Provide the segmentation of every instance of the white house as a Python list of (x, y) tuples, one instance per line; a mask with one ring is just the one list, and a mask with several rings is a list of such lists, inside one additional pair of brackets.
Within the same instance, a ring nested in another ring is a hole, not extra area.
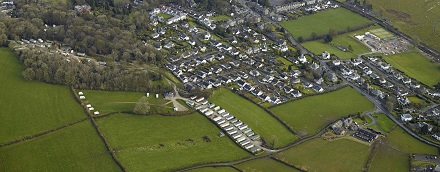
[(100, 114), (97, 110), (96, 112), (95, 110), (94, 115), (99, 115)]
[(85, 99), (85, 96), (80, 96), (81, 101), (82, 100)]
[(307, 61), (306, 56), (305, 58), (304, 54), (301, 54), (300, 58), (299, 56), (298, 59), (301, 63), (306, 63)]
[(78, 92), (79, 97), (80, 96), (84, 95), (83, 92)]
[(322, 59), (330, 59), (330, 53), (326, 51), (322, 53)]
[(405, 122), (410, 121), (412, 120), (412, 116), (409, 114), (402, 114), (401, 116), (401, 120)]

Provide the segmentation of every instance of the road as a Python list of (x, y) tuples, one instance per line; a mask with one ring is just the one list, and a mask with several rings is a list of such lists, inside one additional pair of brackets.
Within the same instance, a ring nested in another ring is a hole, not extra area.
[(178, 90), (177, 92), (177, 88), (175, 84), (168, 79), (169, 78), (164, 77), (169, 84), (173, 86), (174, 92), (174, 97), (168, 98), (166, 99), (168, 99), (172, 102), (174, 107), (177, 107), (177, 111), (185, 111), (190, 110), (176, 100), (181, 99), (185, 101), (189, 99), (180, 96)]

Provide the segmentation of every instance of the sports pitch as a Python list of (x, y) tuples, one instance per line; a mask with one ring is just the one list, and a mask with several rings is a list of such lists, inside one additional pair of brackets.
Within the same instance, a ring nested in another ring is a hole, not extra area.
[(395, 35), (389, 32), (382, 28), (377, 28), (379, 29), (375, 29), (368, 31), (371, 33), (375, 35), (381, 39), (391, 39), (395, 37)]

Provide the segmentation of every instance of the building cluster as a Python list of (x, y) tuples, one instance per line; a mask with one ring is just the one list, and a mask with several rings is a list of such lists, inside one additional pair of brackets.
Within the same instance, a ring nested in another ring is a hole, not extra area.
[(15, 8), (14, 1), (12, 0), (0, 0), (1, 4), (0, 2), (0, 12), (6, 13), (8, 14), (14, 10)]
[(350, 117), (340, 120), (336, 121), (331, 127), (332, 130), (334, 134), (341, 135), (343, 135), (347, 132), (345, 131), (354, 131), (358, 130), (359, 127), (358, 126), (353, 120), (351, 117)]
[(75, 13), (76, 11), (78, 14), (87, 13), (91, 13), (91, 6), (85, 4), (83, 5), (78, 5), (74, 6)]
[(305, 0), (307, 1), (295, 2), (288, 3), (281, 5), (280, 5), (273, 7), (273, 10), (277, 13), (283, 12), (292, 11), (298, 10), (304, 8), (305, 11), (317, 11), (324, 10), (330, 8), (336, 8), (340, 7), (336, 4), (333, 4), (333, 3), (329, 1), (317, 0)]
[(209, 102), (203, 97), (192, 97), (192, 99), (187, 101), (186, 104), (194, 108), (203, 114), (222, 129), (231, 138), (239, 145), (245, 149), (251, 151), (249, 152), (257, 153), (261, 151), (260, 144), (261, 144), (260, 139), (260, 135), (256, 134), (249, 126), (221, 107)]

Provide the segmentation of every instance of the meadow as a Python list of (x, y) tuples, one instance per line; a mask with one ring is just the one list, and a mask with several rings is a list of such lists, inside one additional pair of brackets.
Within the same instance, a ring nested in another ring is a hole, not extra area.
[[(215, 162), (231, 161), (251, 156), (251, 154), (242, 149), (234, 143), (227, 137), (218, 137), (220, 130), (201, 114), (195, 113), (194, 114), (175, 117), (168, 117), (156, 115), (150, 116), (143, 116), (124, 114), (117, 114), (97, 120), (98, 125), (118, 158), (128, 171), (143, 171), (148, 168), (151, 171), (168, 171), (182, 168), (197, 164)], [(210, 138), (208, 142), (203, 137)]]
[(396, 127), (387, 137), (387, 141), (390, 146), (396, 149), (409, 154), (411, 153), (426, 154), (437, 154), (439, 153), (438, 149), (434, 147), (421, 142), (408, 134), (401, 128), (400, 127)]
[[(331, 54), (335, 54), (338, 58), (343, 59), (357, 58), (358, 54), (360, 54), (365, 53), (370, 51), (366, 46), (356, 40), (355, 40), (354, 36), (357, 35), (361, 35), (365, 33), (367, 31), (377, 27), (374, 26), (370, 27), (353, 32), (343, 34), (336, 36), (333, 37), (333, 41), (327, 45), (323, 40), (319, 40), (306, 42), (302, 44), (305, 48), (309, 50), (315, 54), (320, 55), (325, 51), (327, 51)], [(351, 45), (353, 51), (342, 51), (337, 48), (338, 45), (341, 45), (345, 47), (349, 47)]]
[(218, 105), (242, 121), (255, 131), (255, 133), (261, 135), (267, 142), (274, 143), (274, 147), (278, 148), (284, 146), (298, 138), (286, 128), (282, 124), (261, 108), (249, 101), (230, 91), (226, 89), (222, 88), (223, 89), (216, 90), (212, 96), (210, 96), (209, 101), (214, 103)]
[(440, 82), (440, 65), (430, 62), (428, 59), (418, 52), (407, 52), (405, 53), (397, 54), (393, 55), (383, 56), (381, 57), (394, 67), (402, 71), (407, 75), (431, 87), (439, 82)]
[(264, 159), (258, 159), (239, 164), (236, 165), (236, 167), (243, 171), (257, 171), (266, 172), (277, 171), (281, 172), (283, 171), (298, 172), (300, 171), (296, 169), (288, 166), (280, 162), (278, 162), (272, 159), (266, 158), (262, 158)]
[(112, 159), (109, 152), (106, 149), (103, 143), (89, 121), (84, 121), (79, 123), (32, 140), (0, 148), (0, 157), (1, 167), (0, 171), (86, 171), (100, 171), (104, 172), (111, 171), (121, 171), (121, 170)]
[(381, 15), (391, 21), (391, 25), (397, 28), (401, 31), (414, 38), (415, 38), (440, 51), (440, 21), (438, 20), (440, 17), (440, 4), (438, 4), (438, 1), (423, 1), (401, 0), (390, 0), (386, 1), (380, 0), (371, 0), (367, 1), (373, 5), (373, 10), (376, 14)]
[[(371, 128), (387, 133), (391, 132), (395, 125), (395, 123), (389, 118), (384, 114), (375, 114), (371, 115), (376, 119), (376, 125), (372, 126), (368, 126)], [(365, 118), (369, 119), (368, 117)]]
[[(87, 90), (82, 91), (86, 97), (86, 102), (91, 104), (94, 108), (102, 114), (105, 114), (113, 112), (123, 112), (132, 111), (140, 98), (145, 95), (144, 93), (128, 92), (111, 92), (105, 91)], [(148, 98), (148, 102), (151, 106), (151, 108), (158, 108), (159, 112), (166, 111), (173, 111), (173, 107), (172, 103), (168, 100), (164, 99), (162, 95), (159, 96), (159, 98), (155, 98), (155, 94), (150, 94)]]
[(4, 143), (27, 136), (42, 132), (71, 123), (86, 117), (84, 112), (79, 105), (75, 102), (73, 97), (70, 92), (68, 87), (52, 85), (33, 81), (25, 81), (21, 75), (23, 68), (16, 57), (12, 50), (5, 48), (0, 48), (0, 103), (0, 143)]
[(328, 172), (351, 171), (360, 171), (365, 164), (370, 153), (369, 146), (355, 142), (350, 140), (344, 139), (335, 140), (331, 141), (326, 141), (320, 138), (317, 138), (306, 142), (287, 150), (277, 154), (276, 157), (281, 160), (295, 166), (296, 167), (308, 171), (324, 171)]
[(373, 160), (369, 170), (371, 172), (395, 171), (410, 171), (409, 160), (410, 160), (409, 155), (401, 152), (391, 147), (389, 147), (385, 145), (379, 145), (377, 149), (378, 149)]
[(302, 132), (304, 134), (311, 134), (315, 133), (330, 122), (347, 115), (374, 109), (374, 105), (367, 99), (360, 95), (357, 91), (350, 87), (346, 87), (336, 91), (320, 95), (307, 97), (299, 100), (289, 102), (285, 104), (275, 107), (270, 110), (293, 128), (294, 130)]
[(353, 28), (371, 23), (371, 21), (361, 16), (343, 8), (337, 8), (324, 11), (314, 14), (302, 17), (295, 20), (285, 21), (280, 23), (282, 27), (288, 31), (296, 38), (300, 37), (307, 38), (311, 37), (312, 32), (320, 35), (327, 34), (331, 28), (337, 31), (344, 31), (349, 27)]

